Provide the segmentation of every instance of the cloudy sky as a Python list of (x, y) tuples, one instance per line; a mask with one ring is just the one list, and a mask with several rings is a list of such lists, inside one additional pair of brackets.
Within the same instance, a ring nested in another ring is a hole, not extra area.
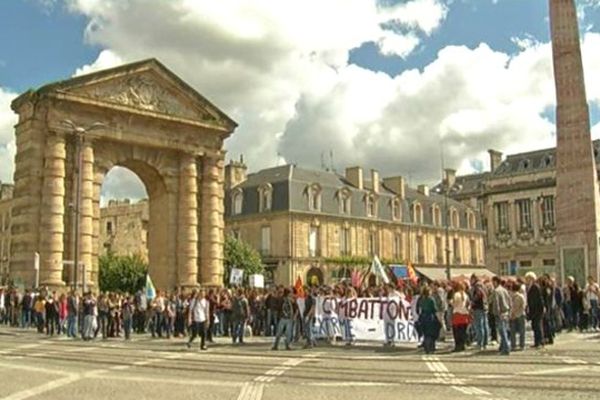
[[(232, 117), (241, 125), (225, 145), (231, 158), (243, 154), (251, 171), (285, 162), (319, 168), (323, 159), (340, 171), (350, 164), (379, 169), (383, 174), (404, 174), (413, 185), (433, 182), (440, 177), (440, 150), (443, 144), (447, 167), (454, 167), (464, 174), (488, 168), (487, 148), (512, 153), (554, 145), (554, 94), (546, 0), (90, 0), (0, 0), (0, 181), (12, 181), (14, 149), (13, 125), (16, 119), (8, 105), (17, 94), (55, 80), (140, 59), (156, 57)], [(600, 0), (578, 0), (588, 95), (594, 136), (600, 138)], [(144, 190), (126, 170), (112, 170), (103, 188), (105, 197), (140, 197)]]

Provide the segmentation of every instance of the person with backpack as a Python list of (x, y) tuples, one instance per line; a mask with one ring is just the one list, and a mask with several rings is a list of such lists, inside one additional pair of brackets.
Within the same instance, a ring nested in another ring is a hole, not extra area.
[(246, 324), (250, 314), (249, 303), (244, 293), (243, 289), (240, 288), (236, 290), (236, 294), (232, 302), (231, 318), (232, 320), (232, 343), (235, 344), (239, 341), (239, 344), (244, 344), (244, 336)]
[(487, 308), (488, 304), (487, 291), (482, 282), (474, 273), (471, 277), (471, 294), (470, 292), (471, 302), (470, 306), (473, 316), (473, 329), (474, 327), (477, 346), (477, 350), (486, 350), (488, 343), (488, 313)]
[(292, 350), (290, 346), (293, 338), (293, 331), (294, 311), (292, 291), (286, 287), (283, 291), (281, 306), (278, 310), (278, 317), (277, 334), (273, 345), (272, 350), (278, 350), (278, 346), (281, 338), (285, 332), (285, 346), (286, 350)]

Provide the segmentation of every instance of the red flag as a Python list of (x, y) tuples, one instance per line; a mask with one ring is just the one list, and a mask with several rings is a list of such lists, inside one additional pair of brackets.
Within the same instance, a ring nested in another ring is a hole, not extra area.
[(414, 268), (411, 263), (408, 263), (407, 268), (407, 272), (409, 280), (415, 284), (417, 283), (418, 279), (418, 278), (414, 269)]
[(296, 296), (298, 298), (305, 298), (305, 294), (302, 280), (300, 276), (298, 276), (298, 277), (295, 284)]

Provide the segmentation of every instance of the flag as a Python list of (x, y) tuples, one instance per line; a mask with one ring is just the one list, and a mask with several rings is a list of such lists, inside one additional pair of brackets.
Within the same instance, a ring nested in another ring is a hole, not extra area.
[(156, 297), (156, 290), (149, 274), (147, 274), (146, 276), (146, 280), (145, 289), (146, 297), (149, 301)]
[(294, 287), (296, 291), (296, 297), (299, 298), (305, 298), (305, 296), (302, 279), (301, 278), (299, 275), (298, 277), (294, 286)]
[(360, 288), (361, 284), (361, 273), (357, 270), (353, 270), (351, 273), (351, 283), (354, 288)]
[(376, 255), (373, 260), (372, 266), (372, 270), (377, 274), (380, 275), (381, 278), (385, 284), (389, 284), (390, 282), (389, 278), (382, 265), (378, 257)]
[(410, 263), (408, 263), (407, 267), (408, 279), (415, 284), (417, 283), (418, 279), (418, 278), (414, 269), (413, 265)]

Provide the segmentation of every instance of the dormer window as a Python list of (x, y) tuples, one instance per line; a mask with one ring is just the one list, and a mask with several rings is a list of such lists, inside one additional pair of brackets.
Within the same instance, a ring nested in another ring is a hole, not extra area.
[(233, 215), (238, 215), (242, 213), (243, 201), (243, 193), (241, 189), (238, 189), (233, 192), (232, 197), (232, 207)]
[(432, 224), (435, 226), (442, 226), (441, 215), (440, 207), (437, 205), (433, 205), (431, 209), (432, 211)]
[(476, 229), (476, 221), (475, 214), (472, 212), (469, 211), (465, 214), (467, 215), (468, 227), (468, 228), (472, 230)]
[(551, 166), (552, 165), (553, 157), (550, 155), (546, 155), (542, 160), (542, 165), (541, 163), (542, 168), (546, 168)]
[(321, 211), (321, 194), (322, 190), (320, 185), (316, 184), (312, 184), (307, 187), (306, 191), (308, 202), (308, 206), (309, 210), (314, 211)]
[(272, 187), (269, 183), (261, 185), (258, 189), (259, 197), (259, 212), (263, 212), (270, 211), (272, 206)]
[(459, 215), (457, 210), (453, 208), (450, 211), (450, 216), (451, 226), (454, 228), (458, 228), (459, 226)]
[(414, 203), (412, 209), (413, 207), (413, 222), (417, 224), (422, 224), (423, 222), (423, 211), (422, 206), (418, 203)]
[(377, 215), (377, 197), (373, 194), (367, 194), (365, 197), (366, 216), (371, 217), (376, 217)]
[(521, 160), (519, 164), (519, 169), (521, 170), (525, 170), (529, 168), (530, 166), (530, 160), (526, 159), (522, 160)]
[(339, 207), (339, 211), (341, 214), (345, 214), (347, 215), (351, 213), (351, 192), (347, 188), (343, 188), (337, 192), (337, 195)]
[(397, 221), (401, 219), (401, 203), (399, 199), (395, 198), (396, 199), (392, 199), (391, 203), (392, 219)]

